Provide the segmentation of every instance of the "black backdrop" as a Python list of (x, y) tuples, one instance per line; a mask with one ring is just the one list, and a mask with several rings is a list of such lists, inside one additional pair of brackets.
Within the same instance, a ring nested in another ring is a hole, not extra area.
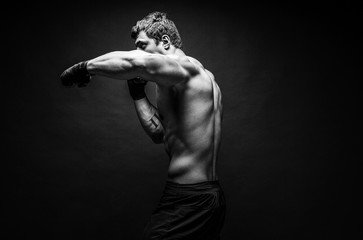
[[(9, 27), (4, 51), (11, 52), (4, 61), (10, 65), (3, 69), (9, 76), (4, 82), (5, 133), (6, 169), (4, 176), (3, 224), (10, 234), (8, 239), (40, 238), (51, 239), (140, 239), (143, 228), (159, 198), (165, 182), (168, 159), (161, 145), (154, 145), (140, 127), (125, 82), (96, 76), (86, 88), (64, 88), (60, 85), (59, 76), (63, 70), (77, 62), (93, 58), (110, 51), (135, 49), (130, 34), (131, 25), (153, 10), (165, 11), (176, 24), (182, 37), (186, 53), (198, 59), (214, 73), (223, 93), (224, 117), (219, 169), (220, 180), (227, 197), (227, 217), (222, 235), (224, 239), (326, 239), (362, 235), (361, 223), (353, 218), (361, 212), (356, 195), (358, 174), (355, 135), (357, 121), (355, 72), (357, 53), (357, 6), (349, 2), (334, 3), (274, 4), (229, 4), (225, 2), (217, 4), (149, 3), (135, 1), (134, 3), (51, 3), (26, 5), (21, 4), (9, 9), (10, 15), (4, 21)], [(154, 84), (147, 84), (147, 92), (154, 102)]]

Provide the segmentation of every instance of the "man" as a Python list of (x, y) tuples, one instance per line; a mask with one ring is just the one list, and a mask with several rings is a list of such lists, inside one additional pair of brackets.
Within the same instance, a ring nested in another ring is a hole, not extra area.
[[(219, 239), (225, 216), (225, 200), (223, 192), (219, 184), (216, 168), (221, 139), (222, 106), (221, 93), (212, 73), (203, 67), (199, 61), (185, 54), (182, 49), (182, 42), (175, 24), (161, 12), (152, 12), (136, 23), (131, 32), (131, 36), (135, 40), (136, 50), (111, 52), (93, 59), (76, 64), (64, 71), (61, 76), (63, 85), (85, 87), (93, 74), (121, 80), (127, 80), (130, 94), (134, 101), (135, 108), (142, 127), (155, 143), (163, 143), (170, 160), (166, 185), (161, 199), (144, 231), (144, 239), (204, 239), (208, 240)], [(156, 102), (157, 107), (152, 105), (145, 94), (144, 88), (148, 81), (154, 82), (156, 86)]]

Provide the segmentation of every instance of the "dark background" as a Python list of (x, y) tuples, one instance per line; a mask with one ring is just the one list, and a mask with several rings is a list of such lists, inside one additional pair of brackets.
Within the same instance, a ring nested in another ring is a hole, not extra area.
[[(168, 159), (161, 145), (154, 145), (143, 131), (138, 121), (128, 91), (126, 82), (96, 76), (86, 88), (63, 88), (58, 77), (65, 69), (77, 62), (90, 59), (111, 51), (135, 49), (129, 34), (131, 27), (149, 12), (156, 10), (165, 11), (176, 24), (183, 39), (186, 54), (197, 58), (214, 74), (223, 94), (224, 117), (219, 169), (219, 177), (227, 198), (227, 216), (222, 235), (224, 239), (355, 239), (362, 236), (361, 208), (357, 194), (361, 191), (358, 184), (357, 126), (359, 109), (356, 103), (359, 90), (355, 70), (358, 66), (357, 55), (358, 11), (356, 5), (348, 1), (338, 3), (326, 2), (284, 4), (246, 3), (232, 4), (224, 1), (217, 4), (132, 2), (127, 4), (115, 1), (100, 3), (48, 3), (27, 5), (19, 4), (7, 10), (11, 14), (3, 21), (8, 27), (3, 51), (9, 52), (3, 71), (10, 75), (3, 82), (5, 117), (5, 170), (4, 179), (3, 224), (10, 236), (6, 239), (21, 239), (33, 237), (40, 239), (139, 239), (146, 223), (161, 194), (165, 182)], [(147, 84), (149, 98), (154, 102), (154, 84)]]

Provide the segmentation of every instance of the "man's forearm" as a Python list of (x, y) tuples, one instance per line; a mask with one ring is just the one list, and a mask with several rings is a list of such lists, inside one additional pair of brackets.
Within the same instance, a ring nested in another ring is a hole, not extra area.
[(157, 109), (152, 105), (146, 97), (141, 99), (134, 101), (136, 111), (140, 122), (142, 126), (146, 132), (151, 138), (155, 143), (161, 143), (163, 140), (164, 130), (162, 124), (158, 115)]

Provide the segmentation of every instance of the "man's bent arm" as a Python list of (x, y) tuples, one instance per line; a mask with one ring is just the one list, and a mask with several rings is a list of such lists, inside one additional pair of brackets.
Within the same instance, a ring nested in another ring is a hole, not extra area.
[(150, 136), (154, 143), (162, 143), (163, 141), (164, 133), (164, 129), (160, 120), (157, 109), (151, 104), (147, 98), (148, 97), (144, 97), (144, 98), (138, 100), (134, 100), (135, 110), (136, 108), (137, 115), (142, 126), (148, 135)]

